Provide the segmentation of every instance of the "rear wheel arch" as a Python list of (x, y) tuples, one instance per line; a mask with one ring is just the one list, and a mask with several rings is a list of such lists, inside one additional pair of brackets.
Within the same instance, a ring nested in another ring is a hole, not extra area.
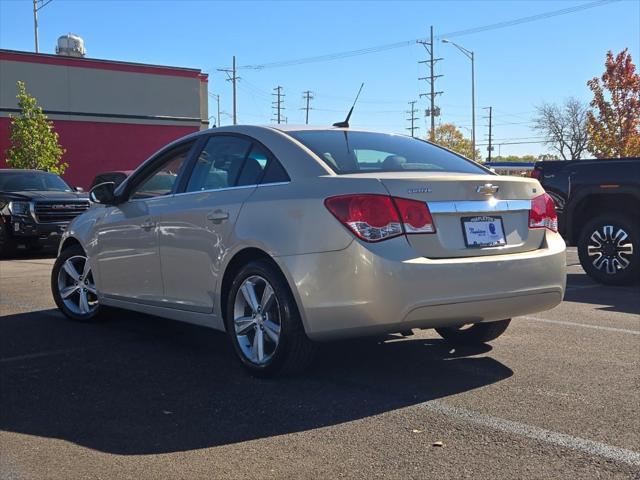
[(584, 228), (593, 218), (609, 213), (613, 214), (622, 215), (631, 219), (635, 219), (640, 220), (640, 197), (629, 193), (604, 193), (600, 192), (589, 193), (575, 203), (571, 210), (570, 225), (571, 230), (567, 239), (571, 245), (577, 245)]
[(289, 279), (279, 264), (275, 261), (273, 257), (263, 250), (256, 247), (247, 247), (235, 253), (225, 267), (220, 289), (220, 312), (223, 320), (226, 320), (226, 316), (225, 307), (230, 290), (235, 277), (240, 270), (246, 265), (252, 261), (263, 260), (271, 264), (281, 275), (293, 296), (302, 319), (303, 325), (305, 325), (304, 314), (300, 308), (300, 303), (296, 293), (292, 288)]

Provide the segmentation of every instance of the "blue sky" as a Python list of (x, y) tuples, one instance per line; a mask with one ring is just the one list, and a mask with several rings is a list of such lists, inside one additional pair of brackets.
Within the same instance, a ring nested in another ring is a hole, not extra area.
[[(40, 50), (53, 54), (57, 36), (71, 31), (84, 37), (89, 57), (200, 68), (210, 74), (210, 92), (221, 94), (221, 110), (231, 113), (231, 88), (217, 68), (230, 66), (232, 55), (236, 54), (240, 67), (347, 51), (426, 37), (430, 24), (438, 35), (585, 4), (591, 1), (541, 1), (315, 2), (255, 2), (92, 0), (54, 0), (40, 12)], [(564, 15), (509, 27), (454, 37), (454, 41), (476, 52), (477, 142), (484, 142), (488, 131), (484, 107), (493, 106), (496, 154), (539, 154), (548, 150), (539, 143), (505, 144), (539, 140), (530, 128), (535, 106), (543, 102), (560, 102), (570, 95), (588, 101), (591, 97), (585, 81), (602, 73), (605, 51), (629, 48), (637, 65), (640, 57), (640, 0), (622, 0)], [(342, 120), (361, 82), (366, 84), (351, 124), (390, 132), (405, 132), (408, 103), (428, 88), (416, 78), (424, 75), (424, 48), (413, 44), (399, 48), (336, 60), (276, 68), (239, 70), (238, 113), (240, 123), (270, 123), (273, 87), (283, 85), (288, 123), (304, 123), (302, 91), (313, 90), (311, 123), (328, 124)], [(442, 112), (439, 121), (457, 123), (468, 136), (470, 125), (470, 62), (453, 47), (437, 42), (436, 55), (445, 59), (439, 63), (437, 89), (445, 92), (437, 99)], [(32, 51), (34, 47), (31, 0), (0, 0), (0, 48)], [(425, 118), (419, 114), (420, 135), (427, 132)], [(419, 108), (423, 113), (427, 100), (420, 99)], [(215, 101), (210, 101), (210, 114), (215, 114)], [(222, 124), (231, 122), (223, 115)]]

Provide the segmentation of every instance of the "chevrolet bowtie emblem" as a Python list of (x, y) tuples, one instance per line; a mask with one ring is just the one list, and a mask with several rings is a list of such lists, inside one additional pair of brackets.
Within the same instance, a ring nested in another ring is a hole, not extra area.
[(476, 192), (487, 196), (491, 196), (498, 192), (499, 188), (500, 187), (489, 183), (483, 185), (481, 185), (476, 188)]

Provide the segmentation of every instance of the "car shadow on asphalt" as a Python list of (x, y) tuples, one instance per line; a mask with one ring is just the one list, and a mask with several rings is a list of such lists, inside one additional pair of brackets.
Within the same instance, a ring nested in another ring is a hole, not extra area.
[(440, 340), (390, 337), (385, 341), (363, 340), (324, 344), (315, 365), (302, 376), (276, 379), (258, 379), (247, 375), (234, 358), (225, 334), (208, 329), (133, 313), (114, 311), (107, 322), (84, 324), (67, 321), (54, 309), (7, 316), (0, 320), (0, 383), (1, 389), (0, 430), (61, 439), (104, 452), (127, 455), (178, 452), (263, 438), (335, 425), (479, 388), (511, 377), (512, 370), (486, 354), (492, 347), (455, 349)]
[(597, 310), (604, 312), (616, 312), (640, 315), (640, 284), (625, 286), (612, 286), (599, 284), (583, 273), (567, 273), (567, 289), (565, 293), (564, 301), (589, 304), (598, 305)]

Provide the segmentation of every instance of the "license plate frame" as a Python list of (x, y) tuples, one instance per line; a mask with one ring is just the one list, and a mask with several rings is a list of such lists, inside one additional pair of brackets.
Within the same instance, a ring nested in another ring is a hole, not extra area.
[[(476, 215), (476, 216), (461, 217), (461, 224), (464, 241), (467, 248), (482, 248), (501, 247), (507, 245), (504, 229), (503, 221), (501, 216)], [(480, 228), (476, 232), (468, 230), (475, 224)], [(485, 236), (488, 240), (485, 242), (478, 241), (477, 239)], [(475, 238), (469, 238), (470, 234), (475, 234)], [(493, 223), (495, 232), (490, 231)]]

